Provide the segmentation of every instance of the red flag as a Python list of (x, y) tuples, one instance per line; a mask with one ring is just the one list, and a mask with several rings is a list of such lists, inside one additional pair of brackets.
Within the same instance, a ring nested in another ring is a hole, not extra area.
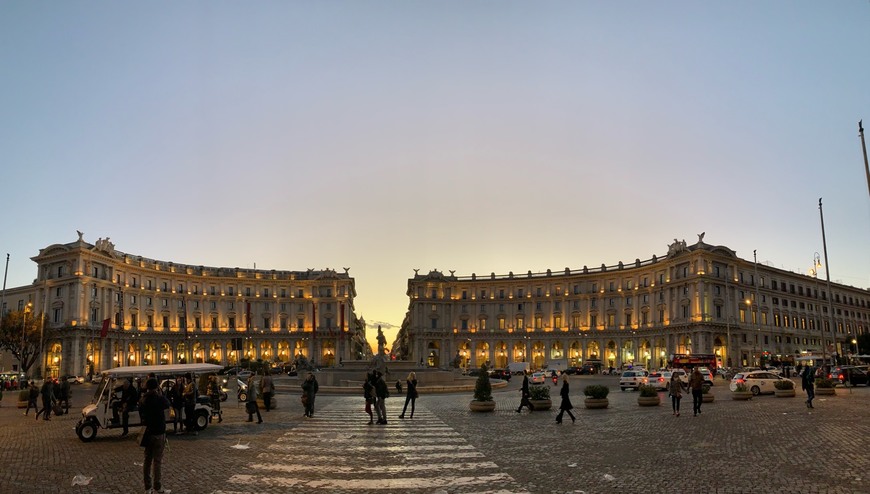
[(110, 323), (111, 322), (109, 318), (102, 320), (102, 327), (101, 329), (100, 338), (105, 338), (107, 335), (109, 329)]
[(314, 303), (312, 307), (313, 320), (312, 325), (312, 339), (313, 341), (316, 337), (317, 318), (316, 315), (316, 303)]
[(246, 329), (250, 330), (252, 329), (251, 312), (251, 306), (250, 302), (246, 302)]

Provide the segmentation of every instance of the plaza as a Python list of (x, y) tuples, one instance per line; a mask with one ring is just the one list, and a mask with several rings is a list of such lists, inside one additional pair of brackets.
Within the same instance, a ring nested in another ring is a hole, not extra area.
[[(577, 423), (554, 424), (558, 388), (551, 386), (553, 410), (517, 413), (519, 379), (494, 392), (496, 412), (476, 415), (468, 410), (471, 393), (427, 394), (422, 390), (413, 419), (397, 419), (405, 398), (394, 394), (387, 401), (389, 422), (386, 426), (368, 425), (361, 394), (318, 394), (314, 419), (303, 419), (296, 379), (281, 377), (278, 381), (279, 409), (264, 413), (264, 424), (247, 424), (243, 408), (231, 399), (224, 404), (224, 422), (211, 424), (197, 436), (170, 436), (164, 464), (164, 483), (175, 493), (232, 494), (318, 492), (522, 493), (689, 492), (750, 493), (870, 493), (867, 408), (870, 404), (870, 387), (838, 388), (836, 397), (817, 397), (813, 411), (805, 407), (799, 391), (797, 398), (756, 397), (747, 402), (731, 400), (726, 381), (716, 380), (713, 403), (705, 404), (698, 418), (686, 413), (692, 402), (683, 400), (683, 417), (673, 417), (664, 393), (660, 407), (638, 407), (635, 392), (619, 392), (613, 376), (577, 376), (570, 382)], [(93, 391), (91, 385), (74, 386), (73, 412), (44, 423), (14, 407), (14, 395), (6, 393), (0, 409), (0, 439), (3, 443), (0, 492), (41, 493), (125, 493), (141, 491), (142, 452), (133, 435), (121, 439), (119, 431), (101, 431), (92, 443), (81, 443), (73, 429), (80, 409)], [(600, 382), (610, 386), (610, 407), (602, 411), (583, 408), (582, 387)], [(91, 478), (86, 486), (71, 486), (76, 474)]]

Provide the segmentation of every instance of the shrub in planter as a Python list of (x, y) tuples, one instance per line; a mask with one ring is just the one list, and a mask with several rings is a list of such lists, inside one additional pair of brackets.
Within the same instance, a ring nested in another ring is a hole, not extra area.
[(606, 399), (609, 393), (609, 387), (602, 385), (589, 385), (584, 388), (584, 395), (589, 398), (596, 399)]
[(816, 378), (815, 383), (815, 387), (818, 388), (834, 388), (834, 383), (831, 379), (823, 378)]
[(492, 389), (487, 370), (485, 364), (482, 365), (475, 384), (474, 395), (474, 401), (492, 401)]
[(17, 408), (26, 408), (29, 400), (29, 389), (24, 389), (19, 391), (18, 395), (18, 399)]
[(492, 388), (489, 379), (489, 375), (485, 364), (482, 364), (475, 384), (474, 397), (469, 406), (471, 411), (478, 412), (489, 412), (495, 410), (495, 403), (492, 397)]
[(530, 400), (550, 400), (549, 387), (540, 385), (534, 385), (529, 388), (530, 396)]
[(731, 394), (732, 400), (749, 400), (753, 397), (752, 393), (744, 383), (740, 383), (735, 386), (735, 390)]
[(716, 396), (711, 393), (710, 394), (711, 386), (707, 385), (703, 385), (702, 388), (702, 402), (705, 403), (710, 403), (714, 401)]
[(784, 379), (780, 380), (774, 382), (774, 387), (778, 390), (794, 390), (794, 382), (788, 379)]
[(640, 397), (658, 397), (658, 393), (656, 389), (652, 386), (648, 385), (641, 385), (638, 389)]
[(749, 392), (749, 390), (745, 384), (741, 383), (736, 385), (734, 392), (738, 393)]

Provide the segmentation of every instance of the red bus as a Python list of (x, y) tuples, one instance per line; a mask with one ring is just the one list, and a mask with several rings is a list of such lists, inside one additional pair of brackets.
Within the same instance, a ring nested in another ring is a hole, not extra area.
[(717, 361), (716, 356), (711, 354), (671, 354), (668, 363), (671, 368), (693, 369), (696, 367), (706, 367), (714, 376), (716, 375)]

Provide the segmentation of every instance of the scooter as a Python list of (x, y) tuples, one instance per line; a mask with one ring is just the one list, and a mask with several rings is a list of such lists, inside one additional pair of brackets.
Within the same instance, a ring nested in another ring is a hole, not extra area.
[(247, 384), (241, 380), (237, 378), (237, 383), (238, 387), (237, 396), (239, 402), (247, 401)]

